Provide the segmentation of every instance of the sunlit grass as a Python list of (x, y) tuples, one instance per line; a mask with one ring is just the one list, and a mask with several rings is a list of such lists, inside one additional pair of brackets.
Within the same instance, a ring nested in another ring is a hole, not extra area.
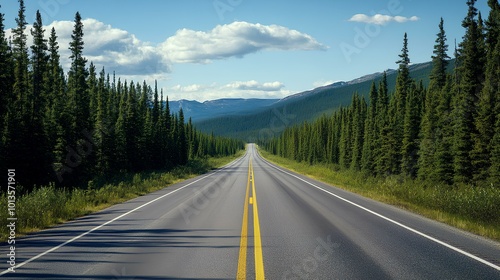
[(330, 166), (323, 164), (310, 165), (306, 163), (300, 163), (289, 159), (285, 159), (262, 150), (260, 150), (261, 154), (270, 161), (289, 169), (343, 189), (354, 192), (366, 197), (403, 208), (430, 218), (476, 234), (496, 240), (500, 240), (500, 189), (489, 186), (477, 187), (467, 185), (453, 186), (426, 183), (408, 179), (401, 176), (395, 176), (384, 178), (376, 178), (364, 175), (359, 172), (341, 170), (335, 165)]
[[(241, 151), (234, 156), (211, 158), (192, 161), (185, 166), (181, 166), (167, 172), (156, 171), (133, 174), (125, 174), (112, 178), (98, 178), (88, 183), (87, 189), (65, 189), (57, 188), (53, 185), (40, 187), (27, 194), (17, 197), (16, 204), (16, 215), (18, 219), (16, 223), (16, 235), (20, 236), (32, 232), (104, 209), (112, 205), (126, 201), (164, 188), (168, 186), (204, 173), (224, 165), (241, 156), (245, 151)], [(0, 225), (2, 229), (0, 233), (0, 241), (7, 241), (7, 219), (8, 215), (6, 201), (8, 201), (4, 192), (0, 198)]]

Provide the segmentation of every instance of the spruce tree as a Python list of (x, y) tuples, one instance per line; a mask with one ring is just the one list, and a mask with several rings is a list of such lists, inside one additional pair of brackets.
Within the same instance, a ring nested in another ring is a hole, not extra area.
[(394, 174), (399, 173), (401, 164), (402, 154), (402, 147), (404, 128), (404, 121), (406, 113), (406, 105), (407, 97), (411, 88), (411, 80), (409, 68), (410, 61), (408, 47), (408, 38), (405, 32), (402, 51), (397, 62), (399, 65), (398, 74), (396, 82), (395, 94), (392, 97), (390, 109), (391, 122), (390, 125), (391, 132), (386, 136), (393, 138), (386, 141), (393, 144), (392, 151), (388, 151), (392, 154), (387, 158), (389, 161), (389, 172)]
[(495, 105), (498, 100), (498, 88), (500, 81), (499, 75), (500, 63), (500, 57), (495, 53), (498, 43), (498, 34), (500, 19), (500, 8), (497, 1), (488, 1), (491, 8), (489, 17), (486, 23), (487, 28), (486, 41), (486, 46), (488, 50), (484, 85), (479, 95), (479, 100), (477, 106), (477, 116), (475, 120), (475, 126), (478, 134), (474, 137), (474, 148), (471, 154), (474, 170), (474, 179), (478, 181), (485, 180), (488, 176), (490, 167), (491, 139), (493, 138), (497, 111), (495, 111)]
[(421, 107), (423, 91), (423, 84), (418, 87), (414, 83), (407, 97), (405, 114), (404, 125), (404, 130), (402, 146), (402, 164), (401, 169), (403, 174), (412, 178), (416, 177), (418, 169), (419, 136), (421, 119)]
[(12, 95), (13, 66), (11, 51), (5, 36), (4, 15), (0, 11), (0, 69), (2, 69), (0, 72), (0, 167), (2, 170), (6, 170), (5, 146), (3, 134), (4, 134), (5, 122), (7, 115), (7, 111), (12, 103), (14, 98)]
[(43, 25), (41, 15), (39, 11), (36, 12), (36, 20), (31, 31), (33, 38), (33, 43), (31, 47), (31, 89), (32, 93), (28, 102), (30, 110), (30, 122), (28, 126), (31, 133), (30, 141), (31, 141), (29, 152), (31, 155), (30, 159), (31, 171), (31, 175), (35, 181), (41, 184), (48, 182), (49, 167), (51, 163), (51, 157), (49, 141), (45, 132), (47, 131), (44, 126), (46, 123), (46, 117), (47, 103), (49, 98), (48, 87), (48, 61), (49, 57), (47, 53), (48, 50), (47, 41), (44, 37), (45, 30), (43, 29)]
[(352, 122), (352, 156), (350, 166), (351, 169), (358, 172), (361, 168), (362, 150), (363, 146), (364, 134), (364, 124), (366, 116), (366, 102), (364, 99), (360, 99), (359, 95), (356, 92), (353, 98), (352, 109), (353, 113)]
[(177, 141), (178, 145), (178, 149), (179, 157), (178, 155), (179, 160), (179, 164), (184, 165), (188, 162), (188, 144), (186, 134), (184, 115), (182, 108), (181, 108), (179, 112), (178, 133), (178, 137)]
[(369, 105), (366, 119), (365, 124), (365, 130), (363, 147), (362, 154), (362, 161), (361, 159), (362, 170), (370, 173), (374, 173), (374, 160), (375, 156), (374, 149), (375, 151), (376, 131), (376, 122), (378, 99), (378, 93), (377, 88), (375, 82), (372, 83), (369, 95), (370, 101)]
[(456, 95), (457, 86), (453, 86), (453, 81), (451, 75), (448, 75), (447, 82), (436, 98), (438, 102), (436, 109), (437, 118), (435, 136), (435, 145), (434, 164), (435, 170), (429, 174), (430, 181), (440, 182), (444, 182), (448, 184), (452, 184), (454, 175), (452, 145), (453, 138), (452, 117), (451, 111), (452, 109), (452, 97)]
[(19, 176), (21, 184), (29, 187), (35, 183), (35, 178), (31, 177), (30, 173), (31, 153), (30, 126), (33, 113), (31, 105), (32, 100), (29, 79), (28, 68), (29, 60), (27, 42), (27, 36), (25, 32), (27, 24), (25, 17), (25, 11), (24, 0), (19, 0), (19, 11), (16, 19), (17, 27), (13, 29), (12, 54), (14, 65), (14, 70), (12, 95), (5, 118), (5, 125), (3, 138), (5, 145), (5, 158), (10, 168), (15, 168)]
[(477, 100), (482, 88), (484, 54), (481, 51), (481, 44), (485, 43), (480, 31), (478, 22), (476, 18), (478, 14), (475, 5), (476, 0), (468, 0), (467, 4), (469, 8), (468, 13), (461, 25), (466, 29), (466, 33), (460, 46), (459, 55), (460, 64), (457, 70), (459, 79), (458, 92), (454, 101), (454, 121), (453, 125), (454, 131), (453, 149), (454, 157), (455, 182), (467, 182), (471, 180), (474, 172), (471, 155), (474, 144), (473, 136), (476, 135), (475, 120), (477, 113)]
[(435, 171), (435, 162), (434, 157), (436, 150), (436, 134), (438, 117), (437, 115), (436, 108), (438, 104), (440, 93), (447, 81), (447, 76), (446, 69), (450, 58), (447, 53), (448, 51), (448, 46), (446, 43), (446, 36), (444, 28), (444, 22), (442, 18), (439, 24), (439, 32), (437, 36), (432, 58), (433, 66), (430, 77), (430, 86), (425, 96), (424, 105), (424, 114), (422, 118), (421, 131), (421, 138), (419, 156), (419, 171), (418, 175), (420, 179), (429, 179)]

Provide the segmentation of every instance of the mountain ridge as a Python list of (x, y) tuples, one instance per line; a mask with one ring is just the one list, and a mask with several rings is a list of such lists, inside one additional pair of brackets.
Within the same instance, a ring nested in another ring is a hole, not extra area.
[[(382, 78), (385, 71), (387, 75), (388, 89), (393, 89), (395, 85), (398, 71), (393, 69), (387, 70), (363, 76), (347, 82), (343, 81), (291, 95), (272, 103), (265, 107), (257, 107), (252, 110), (240, 111), (233, 114), (225, 114), (212, 118), (207, 118), (203, 120), (192, 120), (197, 128), (206, 133), (237, 138), (249, 141), (277, 136), (288, 126), (295, 125), (318, 118), (322, 115), (329, 114), (343, 106), (347, 106), (351, 103), (353, 94), (357, 93), (368, 101), (368, 95), (372, 82), (378, 83)], [(410, 75), (417, 81), (423, 81), (424, 86), (428, 85), (430, 72), (432, 68), (432, 61), (410, 65)], [(453, 63), (449, 62), (449, 70), (453, 67)]]

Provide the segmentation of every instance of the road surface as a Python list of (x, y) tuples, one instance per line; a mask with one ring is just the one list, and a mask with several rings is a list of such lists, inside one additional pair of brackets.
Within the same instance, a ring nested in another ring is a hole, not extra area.
[(96, 213), (17, 240), (15, 272), (6, 273), (8, 244), (2, 244), (1, 278), (21, 279), (270, 279), (500, 279), (500, 248), (499, 244), (404, 211), (321, 183), (271, 164), (258, 155), (254, 145), (250, 145), (243, 157), (220, 169)]

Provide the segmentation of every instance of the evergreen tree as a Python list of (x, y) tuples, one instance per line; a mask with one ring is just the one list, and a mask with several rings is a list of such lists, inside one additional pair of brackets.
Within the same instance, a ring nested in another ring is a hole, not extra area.
[(493, 139), (497, 111), (495, 111), (495, 105), (498, 98), (500, 78), (498, 74), (500, 67), (500, 59), (498, 53), (495, 53), (498, 43), (498, 34), (500, 19), (500, 8), (497, 1), (489, 1), (491, 11), (487, 22), (486, 47), (488, 48), (485, 78), (482, 90), (479, 95), (479, 99), (477, 107), (477, 116), (475, 120), (475, 125), (477, 134), (474, 138), (474, 147), (471, 156), (473, 162), (474, 172), (474, 180), (480, 181), (484, 180), (488, 177), (491, 161), (490, 162), (491, 146), (491, 139)]
[(354, 96), (352, 106), (353, 113), (352, 126), (352, 157), (350, 167), (352, 170), (359, 171), (361, 168), (362, 151), (364, 138), (364, 132), (365, 128), (364, 126), (366, 115), (366, 103), (364, 99), (360, 99), (359, 95), (356, 93)]
[(467, 4), (469, 8), (468, 13), (462, 24), (466, 31), (463, 41), (460, 45), (459, 56), (460, 64), (457, 70), (459, 76), (458, 93), (455, 98), (454, 103), (454, 124), (453, 122), (454, 134), (453, 146), (454, 160), (455, 182), (465, 182), (469, 181), (474, 173), (471, 157), (471, 152), (474, 146), (473, 137), (476, 133), (475, 126), (475, 119), (477, 112), (477, 105), (478, 96), (482, 88), (484, 55), (481, 51), (481, 46), (484, 42), (478, 22), (476, 18), (478, 14), (475, 5), (476, 0), (468, 0)]
[(352, 160), (352, 112), (349, 108), (343, 110), (342, 114), (341, 127), (341, 133), (339, 147), (339, 163), (341, 167), (345, 169), (349, 168)]
[(391, 119), (390, 128), (392, 131), (386, 136), (389, 137), (388, 142), (394, 145), (391, 149), (393, 150), (388, 158), (388, 163), (389, 173), (395, 174), (399, 173), (402, 159), (402, 147), (404, 127), (404, 121), (406, 113), (406, 105), (407, 97), (411, 88), (411, 84), (412, 80), (410, 76), (409, 67), (410, 61), (408, 47), (408, 40), (406, 32), (404, 36), (402, 52), (399, 56), (400, 58), (397, 62), (399, 65), (398, 74), (396, 84), (395, 92), (391, 100), (390, 113)]
[(421, 137), (418, 167), (419, 165), (419, 172), (418, 174), (420, 179), (427, 179), (432, 176), (435, 171), (435, 165), (434, 156), (436, 152), (436, 134), (438, 117), (437, 114), (436, 109), (440, 93), (447, 81), (446, 69), (450, 58), (447, 53), (448, 51), (448, 46), (446, 43), (446, 36), (444, 28), (444, 22), (442, 17), (439, 26), (439, 32), (437, 36), (432, 58), (433, 66), (430, 77), (430, 86), (425, 97), (424, 107), (425, 109), (422, 119), (421, 130)]
[(419, 135), (420, 129), (422, 95), (424, 90), (422, 84), (417, 88), (414, 83), (407, 97), (404, 124), (404, 130), (402, 146), (402, 164), (401, 169), (403, 174), (412, 178), (416, 176), (418, 168)]
[(178, 155), (179, 163), (179, 164), (184, 165), (188, 162), (188, 144), (186, 134), (184, 119), (184, 114), (182, 108), (181, 108), (179, 112), (178, 129), (178, 135), (177, 144), (179, 156)]
[(12, 88), (13, 72), (11, 52), (10, 48), (5, 37), (4, 15), (0, 11), (0, 69), (2, 69), (0, 72), (0, 168), (5, 171), (7, 167), (5, 166), (6, 160), (5, 155), (4, 140), (3, 133), (4, 135), (5, 120), (7, 116), (8, 105), (11, 104), (14, 98), (12, 95)]
[(46, 130), (44, 126), (46, 123), (45, 117), (47, 102), (49, 97), (47, 80), (48, 78), (48, 61), (49, 57), (47, 53), (48, 50), (47, 41), (44, 37), (44, 32), (41, 14), (37, 11), (36, 16), (36, 20), (31, 31), (33, 38), (33, 43), (31, 47), (31, 53), (32, 57), (31, 62), (31, 87), (32, 93), (28, 102), (30, 110), (30, 121), (27, 126), (31, 134), (30, 140), (29, 151), (31, 155), (29, 165), (32, 166), (30, 172), (35, 181), (42, 183), (48, 182), (48, 177), (51, 159), (49, 140), (45, 134)]
[(394, 148), (390, 146), (393, 139), (394, 139), (391, 135), (389, 116), (389, 102), (387, 78), (386, 72), (385, 71), (379, 85), (376, 109), (377, 113), (375, 123), (375, 134), (374, 165), (376, 173), (380, 175), (384, 175), (390, 172), (390, 159), (388, 155)]
[(14, 167), (19, 175), (21, 185), (30, 186), (34, 184), (36, 178), (31, 177), (30, 170), (31, 156), (30, 123), (33, 113), (30, 102), (32, 100), (31, 95), (28, 70), (29, 61), (27, 43), (27, 36), (25, 32), (27, 24), (25, 17), (25, 11), (24, 0), (19, 0), (20, 5), (18, 15), (16, 19), (17, 27), (13, 29), (12, 54), (14, 65), (14, 75), (12, 93), (12, 97), (9, 101), (7, 113), (5, 117), (5, 125), (3, 137), (6, 161), (12, 169)]
[(444, 28), (444, 21), (442, 17), (439, 26), (439, 32), (436, 39), (432, 59), (433, 67), (431, 71), (430, 80), (430, 89), (435, 89), (433, 88), (439, 89), (443, 88), (446, 82), (446, 72), (448, 64), (450, 58), (447, 53), (448, 49), (446, 34)]
[(362, 164), (362, 170), (367, 172), (371, 174), (374, 172), (375, 150), (376, 132), (376, 123), (378, 100), (378, 93), (377, 88), (375, 82), (373, 82), (369, 94), (370, 102), (365, 123), (365, 131), (361, 162)]
[[(456, 87), (452, 86), (453, 82), (451, 76), (448, 74), (447, 82), (436, 98), (438, 102), (436, 109), (437, 118), (435, 136), (435, 152), (433, 158), (435, 170), (429, 174), (430, 180), (437, 182), (444, 182), (450, 185), (453, 181), (454, 173), (452, 147), (453, 136), (452, 121), (452, 97), (456, 95)], [(426, 166), (421, 167), (426, 169)]]

